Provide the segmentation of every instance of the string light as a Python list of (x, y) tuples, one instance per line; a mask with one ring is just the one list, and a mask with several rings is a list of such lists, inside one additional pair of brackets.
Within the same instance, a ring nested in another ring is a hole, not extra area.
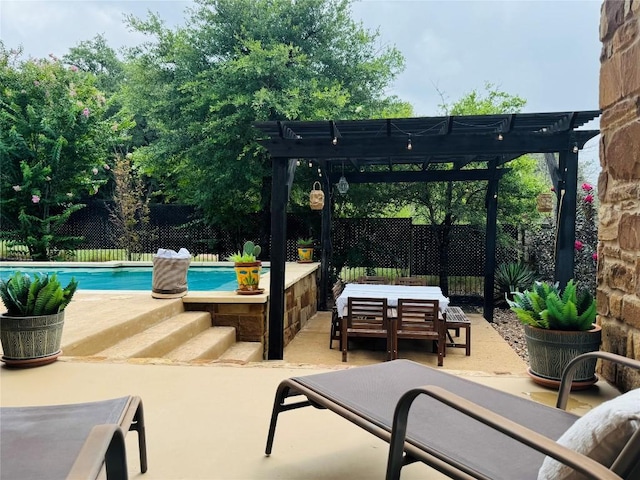
[(498, 134), (497, 140), (498, 139), (500, 141), (502, 141), (504, 137), (503, 136), (502, 134)]
[(312, 161), (309, 161), (308, 163), (308, 167), (311, 168), (313, 167), (313, 165)]
[(299, 159), (296, 161), (296, 165), (299, 167), (301, 164), (300, 160)]
[(577, 154), (579, 150), (577, 144), (574, 144), (572, 151), (575, 154)]
[(412, 150), (412, 143), (411, 138), (408, 138), (407, 143), (407, 147), (406, 145), (407, 150)]
[(337, 137), (333, 137), (332, 143), (333, 145), (337, 145), (338, 142)]

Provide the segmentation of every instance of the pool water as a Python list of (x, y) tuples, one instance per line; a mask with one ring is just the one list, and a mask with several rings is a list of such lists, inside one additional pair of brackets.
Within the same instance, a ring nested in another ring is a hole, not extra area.
[[(153, 267), (76, 267), (58, 268), (54, 265), (44, 267), (0, 267), (0, 279), (7, 280), (13, 272), (18, 271), (30, 274), (33, 279), (33, 274), (38, 273), (57, 274), (59, 282), (65, 287), (73, 276), (79, 282), (78, 289), (83, 290), (143, 290), (152, 291), (152, 277)], [(237, 287), (236, 276), (233, 267), (227, 267), (213, 266), (209, 267), (191, 266), (187, 274), (187, 284), (189, 290), (198, 291), (234, 291)]]

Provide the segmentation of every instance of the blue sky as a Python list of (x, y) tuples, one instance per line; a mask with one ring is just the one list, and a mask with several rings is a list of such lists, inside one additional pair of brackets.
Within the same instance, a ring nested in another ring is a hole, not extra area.
[[(353, 18), (362, 22), (368, 29), (380, 29), (380, 46), (395, 45), (405, 56), (406, 68), (388, 91), (413, 104), (416, 115), (429, 116), (441, 114), (439, 107), (443, 99), (451, 104), (473, 89), (483, 91), (485, 82), (493, 83), (505, 92), (523, 97), (528, 101), (523, 112), (567, 111), (597, 109), (601, 42), (598, 38), (601, 0), (512, 0), (500, 1), (478, 0), (461, 1), (393, 0), (363, 0), (353, 4)], [(159, 13), (167, 25), (181, 24), (190, 1), (32, 0), (0, 0), (0, 38), (8, 49), (23, 45), (26, 54), (36, 57), (45, 57), (50, 53), (61, 56), (77, 43), (103, 33), (113, 48), (140, 43), (142, 36), (128, 31), (123, 22), (124, 12), (144, 17), (149, 10)], [(597, 138), (588, 143), (580, 158), (597, 164)]]

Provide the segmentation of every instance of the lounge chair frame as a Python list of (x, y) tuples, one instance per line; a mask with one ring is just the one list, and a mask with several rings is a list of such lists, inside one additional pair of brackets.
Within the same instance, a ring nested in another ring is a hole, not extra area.
[(103, 466), (108, 479), (125, 480), (128, 476), (124, 438), (127, 431), (137, 430), (141, 473), (147, 472), (146, 435), (142, 400), (135, 395), (102, 401), (74, 404), (21, 407), (1, 407), (0, 412), (0, 429), (2, 433), (2, 468), (0, 472), (1, 479), (32, 478), (35, 474), (40, 478), (95, 479), (100, 477)]
[[(403, 360), (303, 377), (294, 377), (281, 382), (276, 392), (265, 452), (267, 456), (271, 454), (279, 412), (311, 406), (332, 411), (390, 444), (386, 479), (399, 479), (402, 466), (420, 461), (451, 477), (461, 479), (534, 478), (546, 454), (585, 474), (588, 478), (609, 479), (632, 478), (627, 476), (640, 473), (640, 431), (634, 434), (610, 469), (591, 459), (560, 445), (556, 441), (579, 417), (565, 410), (576, 366), (586, 359), (598, 358), (640, 370), (640, 361), (605, 352), (590, 352), (580, 356), (568, 364), (563, 375), (556, 408), (502, 392), (432, 368)], [(434, 419), (456, 422), (466, 419), (467, 425), (480, 423), (488, 426), (481, 432), (493, 432), (490, 437), (482, 437), (474, 446), (481, 446), (499, 439), (509, 450), (496, 453), (510, 460), (497, 465), (489, 459), (472, 458), (473, 449), (465, 450), (463, 446), (447, 450), (446, 445), (457, 439), (475, 441), (463, 426), (453, 424), (447, 431), (438, 431), (429, 424), (415, 424), (415, 418), (407, 420), (410, 410), (415, 416), (415, 402), (427, 396), (436, 399), (439, 411), (434, 413)], [(418, 384), (399, 393), (393, 389), (389, 375), (406, 369), (412, 375), (417, 372), (433, 379), (433, 384)], [(351, 385), (368, 388), (368, 382), (374, 382), (374, 389), (363, 393), (360, 398), (350, 398)], [(501, 472), (516, 460), (533, 471)], [(393, 414), (386, 411), (380, 414), (376, 410), (375, 402), (381, 399), (383, 405), (391, 401)], [(464, 398), (466, 389), (482, 393), (481, 398)], [(305, 396), (306, 400), (287, 402), (288, 397)], [(388, 379), (390, 388), (377, 388), (385, 383)], [(343, 384), (335, 386), (338, 379)]]

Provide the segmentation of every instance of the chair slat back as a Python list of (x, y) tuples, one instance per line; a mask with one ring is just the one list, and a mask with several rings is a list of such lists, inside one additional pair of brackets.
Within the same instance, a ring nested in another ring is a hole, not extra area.
[(388, 283), (387, 278), (382, 276), (362, 276), (358, 278), (357, 283), (363, 284), (378, 285), (384, 285)]
[(442, 327), (442, 322), (439, 318), (439, 304), (438, 300), (411, 299), (398, 299), (398, 311), (397, 330), (432, 330), (438, 333)]
[(427, 284), (426, 278), (418, 277), (397, 277), (395, 280), (395, 284), (399, 285), (416, 286), (426, 286)]
[(334, 301), (338, 298), (344, 289), (345, 285), (343, 281), (339, 278), (335, 283), (332, 288), (332, 293)]
[(349, 297), (347, 310), (348, 326), (349, 329), (366, 329), (379, 330), (386, 333), (388, 327), (387, 302), (387, 298), (375, 298)]

